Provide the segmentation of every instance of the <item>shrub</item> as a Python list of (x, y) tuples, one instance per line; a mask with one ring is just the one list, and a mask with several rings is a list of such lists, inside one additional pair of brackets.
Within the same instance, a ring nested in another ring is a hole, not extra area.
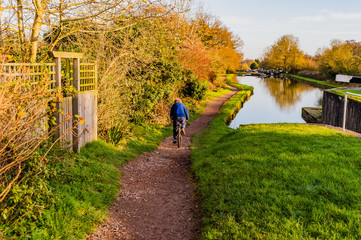
[(36, 81), (31, 78), (27, 72), (24, 72), (25, 66), (18, 73), (8, 77), (1, 75), (0, 82), (0, 207), (1, 211), (0, 218), (0, 238), (8, 235), (13, 236), (20, 236), (26, 234), (26, 230), (23, 225), (31, 225), (34, 219), (38, 218), (46, 206), (50, 204), (51, 200), (51, 194), (47, 184), (46, 178), (50, 174), (46, 167), (47, 163), (46, 155), (48, 151), (53, 145), (47, 141), (53, 132), (47, 130), (47, 113), (49, 109), (49, 103), (54, 98), (49, 86), (51, 84), (45, 74)]
[(208, 89), (208, 83), (197, 79), (192, 75), (190, 75), (190, 76), (186, 82), (182, 90), (182, 94), (184, 97), (188, 97), (192, 98), (196, 100), (202, 100), (205, 96)]

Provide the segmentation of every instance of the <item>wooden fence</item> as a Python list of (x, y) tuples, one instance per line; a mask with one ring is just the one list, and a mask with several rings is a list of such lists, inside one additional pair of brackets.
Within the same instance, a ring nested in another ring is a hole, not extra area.
[[(93, 63), (80, 63), (80, 59), (84, 54), (76, 53), (52, 52), (51, 55), (54, 59), (54, 63), (9, 63), (0, 65), (0, 76), (17, 78), (16, 77), (25, 75), (29, 76), (30, 80), (35, 82), (41, 78), (48, 77), (51, 83), (50, 88), (58, 88), (62, 89), (71, 85), (74, 87), (77, 92), (75, 96), (69, 95), (64, 91), (62, 91), (63, 96), (62, 101), (57, 103), (57, 108), (61, 110), (56, 114), (57, 122), (60, 126), (57, 131), (56, 135), (61, 138), (62, 143), (67, 146), (72, 146), (74, 151), (79, 152), (80, 148), (89, 142), (97, 139), (97, 66)], [(67, 116), (73, 116), (71, 119)]]
[(1, 79), (18, 78), (16, 77), (24, 76), (24, 75), (28, 76), (30, 80), (34, 82), (38, 81), (45, 76), (47, 76), (50, 80), (52, 84), (51, 87), (54, 87), (54, 70), (55, 64), (53, 63), (43, 63), (45, 64), (37, 63), (10, 63), (6, 64), (0, 64), (0, 73)]

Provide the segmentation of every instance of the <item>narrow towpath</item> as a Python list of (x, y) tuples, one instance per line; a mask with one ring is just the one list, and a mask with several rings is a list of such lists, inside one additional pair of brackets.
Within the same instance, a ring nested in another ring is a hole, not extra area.
[(197, 132), (203, 130), (216, 115), (223, 103), (236, 93), (237, 89), (234, 88), (231, 92), (207, 104), (205, 110), (197, 120), (189, 124), (186, 128), (186, 135), (182, 140), (182, 146), (179, 150), (172, 142), (172, 137), (165, 139), (156, 151), (144, 154), (125, 165), (121, 168), (122, 176), (121, 182), (122, 186), (117, 199), (111, 207), (109, 217), (88, 239), (145, 239), (149, 240), (154, 239), (195, 239), (200, 235), (201, 221), (200, 203), (196, 193), (196, 187), (191, 178), (190, 169), (190, 146), (192, 136)]

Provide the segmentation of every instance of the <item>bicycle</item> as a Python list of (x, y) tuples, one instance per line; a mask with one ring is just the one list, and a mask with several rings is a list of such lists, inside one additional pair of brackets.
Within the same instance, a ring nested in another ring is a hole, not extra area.
[(178, 121), (177, 130), (178, 130), (177, 135), (177, 145), (179, 149), (180, 147), (182, 135), (181, 132), (182, 126), (181, 122)]

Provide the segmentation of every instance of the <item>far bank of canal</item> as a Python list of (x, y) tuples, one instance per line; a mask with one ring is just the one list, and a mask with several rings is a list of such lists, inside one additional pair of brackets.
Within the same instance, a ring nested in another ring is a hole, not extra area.
[(254, 87), (254, 93), (250, 99), (244, 105), (229, 126), (234, 129), (238, 129), (239, 125), (257, 123), (305, 123), (301, 116), (302, 112), (302, 107), (320, 107), (322, 104), (322, 89), (305, 83), (288, 79), (272, 78), (265, 78), (249, 76), (237, 77), (237, 81), (241, 84), (252, 86)]

